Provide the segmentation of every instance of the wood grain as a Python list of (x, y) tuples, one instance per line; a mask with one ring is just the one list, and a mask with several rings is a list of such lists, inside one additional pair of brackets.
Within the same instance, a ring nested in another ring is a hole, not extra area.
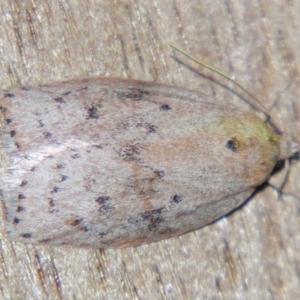
[[(299, 140), (300, 126), (299, 122), (300, 108), (299, 94), (300, 46), (299, 32), (300, 28), (300, 1), (268, 0), (174, 1), (129, 0), (123, 1), (86, 0), (82, 1), (2, 0), (0, 4), (0, 87), (4, 89), (14, 85), (28, 86), (64, 79), (98, 75), (140, 79), (169, 84), (201, 91), (216, 97), (221, 101), (228, 96), (238, 105), (242, 102), (234, 87), (227, 82), (195, 65), (170, 49), (169, 44), (173, 43), (191, 54), (223, 71), (233, 77), (260, 99), (263, 104), (270, 109), (280, 126)], [(116, 250), (98, 250), (24, 245), (7, 241), (2, 225), (0, 280), (0, 299), (7, 299), (300, 299), (300, 208), (299, 161), (295, 159), (269, 182), (282, 189), (281, 198), (273, 187), (266, 186), (241, 208), (211, 225), (179, 237), (139, 247)]]

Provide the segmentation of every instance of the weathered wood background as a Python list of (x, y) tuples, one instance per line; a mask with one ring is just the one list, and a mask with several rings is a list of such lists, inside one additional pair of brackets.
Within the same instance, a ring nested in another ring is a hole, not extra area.
[[(215, 96), (221, 101), (225, 97), (231, 97), (235, 101), (241, 100), (228, 90), (192, 70), (198, 70), (224, 84), (224, 81), (176, 54), (185, 64), (177, 62), (168, 44), (174, 43), (200, 59), (214, 65), (239, 81), (265, 104), (268, 108), (273, 107), (272, 112), (281, 126), (288, 132), (299, 138), (300, 93), (299, 84), (300, 58), (300, 0), (219, 0), (161, 1), (141, 0), (109, 1), (105, 0), (0, 0), (0, 87), (4, 89), (14, 85), (31, 85), (69, 78), (97, 75), (134, 78), (170, 84), (202, 91)], [(291, 160), (286, 182), (283, 169), (272, 182), (278, 186), (284, 182), (282, 198), (274, 189), (267, 187), (258, 193), (239, 210), (211, 225), (180, 237), (140, 247), (115, 250), (76, 249), (63, 247), (32, 246), (9, 242), (5, 237), (3, 212), (1, 230), (0, 299), (240, 299), (300, 299), (300, 208), (299, 161)]]

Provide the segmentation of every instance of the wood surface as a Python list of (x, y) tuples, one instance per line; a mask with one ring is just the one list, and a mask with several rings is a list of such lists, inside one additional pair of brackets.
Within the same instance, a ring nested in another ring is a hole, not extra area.
[[(174, 85), (201, 91), (214, 96), (220, 101), (229, 96), (237, 106), (242, 102), (241, 92), (228, 82), (196, 65), (179, 54), (174, 53), (169, 44), (175, 44), (194, 56), (216, 67), (238, 81), (260, 100), (271, 112), (278, 123), (285, 131), (299, 139), (300, 127), (299, 73), (300, 69), (300, 1), (271, 0), (169, 1), (135, 0), (114, 1), (96, 0), (51, 0), (0, 0), (0, 88), (4, 89), (14, 85), (30, 86), (59, 80), (97, 75), (139, 79)], [(175, 238), (137, 247), (113, 250), (78, 249), (67, 247), (34, 246), (10, 242), (5, 236), (3, 211), (1, 215), (0, 274), (0, 299), (9, 299), (229, 299), (300, 299), (300, 209), (299, 160), (291, 159), (270, 181), (281, 193), (268, 185), (264, 186), (244, 205), (231, 214), (204, 228)]]

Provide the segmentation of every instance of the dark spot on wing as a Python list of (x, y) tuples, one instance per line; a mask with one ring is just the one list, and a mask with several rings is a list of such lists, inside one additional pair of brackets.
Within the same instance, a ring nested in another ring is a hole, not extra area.
[(5, 93), (4, 96), (4, 97), (11, 98), (15, 97), (16, 96), (12, 93), (8, 92), (9, 93)]
[(110, 203), (110, 197), (108, 196), (102, 196), (98, 197), (95, 201), (99, 204), (99, 207), (98, 211), (100, 212), (104, 212), (112, 210), (114, 210), (114, 206)]
[(98, 107), (94, 106), (91, 107), (87, 109), (88, 115), (87, 119), (97, 119), (99, 118), (98, 111)]
[(67, 164), (65, 164), (61, 163), (63, 164), (59, 164), (55, 167), (58, 169), (64, 169), (66, 165)]
[(137, 143), (138, 144), (128, 144), (121, 148), (119, 152), (117, 153), (126, 161), (131, 161), (138, 160), (138, 157), (140, 153), (140, 150), (141, 146)]
[(44, 137), (47, 138), (49, 138), (53, 135), (51, 133), (47, 132), (43, 132)]
[(15, 217), (13, 221), (13, 224), (18, 224), (20, 221), (20, 219), (16, 217)]
[(55, 186), (51, 192), (52, 193), (56, 193), (62, 190), (60, 189), (62, 188), (60, 188), (56, 186)]
[(98, 145), (92, 145), (92, 147), (99, 149), (103, 149), (103, 146), (100, 144), (96, 144)]
[(32, 233), (24, 233), (20, 235), (22, 236), (20, 237), (27, 238), (31, 238), (32, 237)]
[(160, 207), (162, 208), (145, 211), (141, 213), (136, 216), (132, 216), (128, 219), (128, 223), (133, 224), (137, 226), (146, 226), (147, 230), (151, 231), (160, 229), (159, 228), (159, 224), (163, 222), (165, 222), (165, 220), (162, 215), (162, 213), (165, 208), (166, 207)]
[(137, 88), (131, 87), (126, 90), (122, 92), (119, 92), (118, 95), (121, 98), (126, 98), (135, 101), (141, 101), (144, 97), (145, 96), (150, 94), (150, 92), (142, 89), (143, 88)]
[(29, 183), (25, 180), (23, 180), (20, 185), (20, 187), (23, 187), (27, 185)]
[(81, 218), (79, 219), (75, 219), (71, 224), (72, 226), (76, 226), (81, 223), (83, 219)]
[(38, 120), (39, 126), (40, 127), (44, 127), (44, 124), (42, 120)]
[(158, 224), (163, 222), (165, 221), (163, 217), (161, 216), (162, 212), (164, 209), (164, 207), (161, 208), (152, 210), (141, 213), (142, 220), (149, 224), (147, 226), (149, 231), (152, 231), (158, 228)]
[(165, 176), (165, 172), (161, 170), (155, 170), (154, 173), (156, 176), (156, 177), (161, 178)]
[(156, 128), (158, 128), (154, 125), (150, 125), (148, 128), (148, 133), (155, 133), (156, 132)]
[(16, 210), (17, 212), (21, 212), (25, 210), (24, 207), (20, 206), (18, 206)]
[(37, 242), (42, 243), (48, 243), (52, 240), (49, 238), (47, 238), (45, 239), (40, 240)]
[(107, 232), (109, 231), (103, 231), (98, 234), (101, 238), (102, 238), (109, 233)]
[(22, 194), (19, 194), (18, 197), (19, 201), (20, 200), (27, 198)]
[(15, 130), (11, 130), (13, 131), (10, 131), (10, 135), (12, 138), (16, 135), (16, 131)]
[(164, 104), (160, 106), (161, 110), (167, 111), (172, 109), (168, 104)]
[(226, 146), (226, 148), (227, 148), (233, 152), (236, 152), (237, 150), (240, 146), (240, 144), (238, 140), (234, 137), (231, 140), (227, 141)]
[(138, 123), (137, 122), (136, 127), (140, 127), (145, 128), (148, 132), (149, 133), (155, 133), (157, 128), (158, 127), (152, 124), (146, 123)]
[(66, 180), (67, 180), (68, 176), (60, 174), (58, 175), (61, 177), (60, 182), (62, 182)]
[(103, 204), (111, 198), (108, 196), (100, 196), (102, 197), (98, 197), (95, 201), (100, 204)]
[(179, 195), (175, 194), (175, 195), (171, 197), (171, 201), (169, 202), (173, 203), (177, 203), (175, 204), (180, 203), (183, 199), (183, 197)]
[(57, 97), (53, 100), (56, 102), (61, 103), (65, 103), (65, 100), (61, 97)]

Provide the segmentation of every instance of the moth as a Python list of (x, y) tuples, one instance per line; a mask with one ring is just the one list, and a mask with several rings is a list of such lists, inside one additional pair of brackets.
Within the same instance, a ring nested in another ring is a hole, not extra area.
[(201, 227), (232, 211), (250, 197), (255, 188), (267, 180), (277, 162), (290, 156), (292, 149), (290, 138), (254, 114), (240, 110), (226, 101), (220, 101), (199, 92), (155, 83), (125, 79), (96, 77), (76, 79), (28, 88), (14, 88), (3, 92), (0, 102), (2, 117), (1, 123), (3, 148), (1, 185), (6, 215), (6, 228), (8, 236), (15, 241), (35, 244), (66, 245), (100, 248), (112, 248), (132, 246), (153, 242), (179, 235)]

